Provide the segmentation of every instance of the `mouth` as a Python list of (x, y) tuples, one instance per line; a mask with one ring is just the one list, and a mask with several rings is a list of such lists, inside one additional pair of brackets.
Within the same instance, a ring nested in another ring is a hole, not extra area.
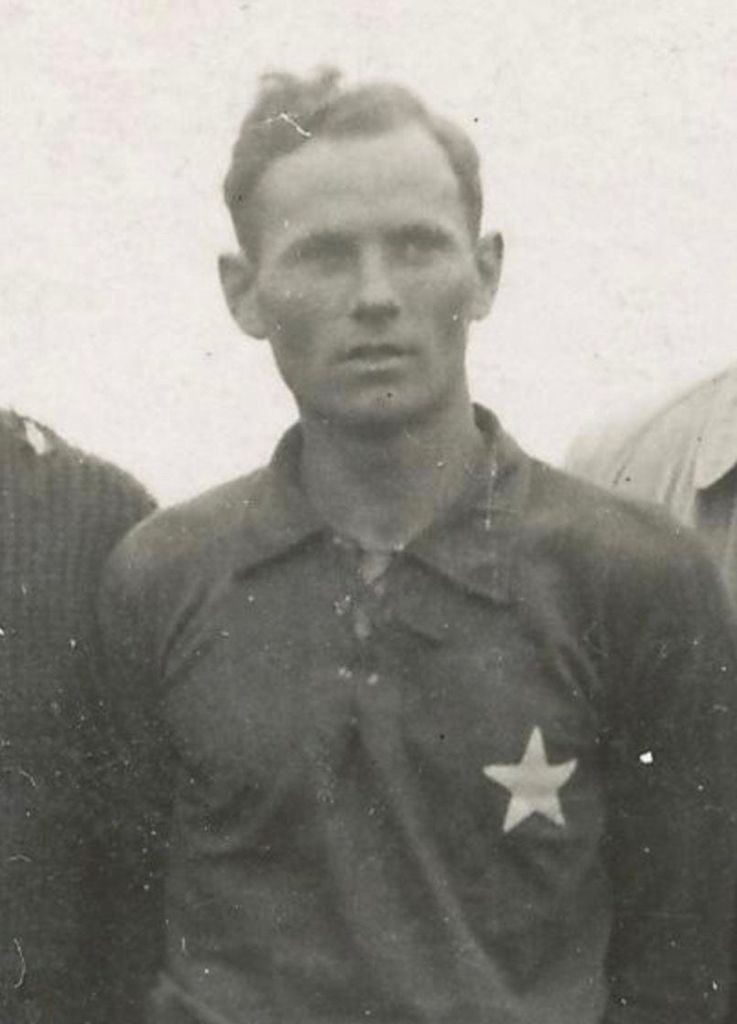
[(383, 343), (381, 344), (364, 344), (353, 347), (345, 355), (343, 361), (351, 363), (357, 363), (369, 365), (382, 365), (388, 362), (396, 361), (407, 357), (409, 353), (407, 349), (398, 345)]

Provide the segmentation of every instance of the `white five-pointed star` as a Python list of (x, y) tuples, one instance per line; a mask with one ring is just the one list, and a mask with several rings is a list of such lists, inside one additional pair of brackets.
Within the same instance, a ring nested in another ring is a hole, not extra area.
[(511, 796), (502, 829), (506, 834), (536, 812), (560, 826), (566, 825), (558, 793), (564, 784), (569, 780), (577, 765), (577, 758), (555, 765), (548, 763), (541, 729), (535, 726), (520, 762), (513, 764), (494, 764), (485, 766), (482, 771), (490, 779), (506, 788)]

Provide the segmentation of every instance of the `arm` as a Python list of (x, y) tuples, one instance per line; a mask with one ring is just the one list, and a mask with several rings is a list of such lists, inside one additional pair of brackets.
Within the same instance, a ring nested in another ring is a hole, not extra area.
[(109, 563), (99, 602), (101, 664), (93, 689), (94, 745), (91, 761), (94, 766), (99, 869), (96, 875), (97, 905), (105, 920), (101, 946), (105, 962), (102, 967), (104, 991), (98, 1016), (108, 1024), (139, 1024), (145, 1015), (143, 1009), (163, 957), (164, 923), (163, 898), (163, 867), (168, 826), (171, 779), (170, 758), (160, 709), (154, 631), (155, 612), (143, 586), (129, 566), (124, 545)]
[[(106, 999), (108, 986), (104, 973), (110, 960), (107, 948), (107, 912), (101, 898), (104, 894), (99, 883), (101, 859), (100, 836), (106, 821), (115, 814), (110, 803), (101, 801), (98, 787), (103, 755), (96, 742), (96, 685), (102, 674), (99, 632), (96, 627), (96, 598), (106, 560), (125, 534), (154, 510), (155, 504), (146, 491), (133, 479), (115, 467), (72, 451), (72, 460), (80, 475), (75, 484), (80, 505), (79, 520), (86, 560), (86, 587), (79, 589), (73, 599), (82, 603), (82, 615), (73, 650), (75, 685), (67, 694), (70, 722), (69, 748), (75, 753), (77, 769), (73, 821), (70, 815), (69, 826), (75, 836), (76, 854), (76, 874), (69, 884), (76, 892), (79, 927), (79, 965), (69, 983), (71, 990), (79, 994), (78, 1005), (71, 1009), (70, 1020), (84, 1019), (92, 1024), (107, 1024)], [(61, 1018), (60, 992), (51, 995)]]
[(714, 1024), (725, 1020), (735, 879), (737, 800), (737, 652), (732, 612), (710, 565), (690, 539), (663, 559), (663, 566), (645, 589), (649, 607), (631, 593), (629, 609), (620, 609), (618, 637), (608, 659), (613, 689), (618, 688), (605, 741), (609, 820), (609, 848), (615, 915), (609, 962), (611, 997), (603, 1024)]

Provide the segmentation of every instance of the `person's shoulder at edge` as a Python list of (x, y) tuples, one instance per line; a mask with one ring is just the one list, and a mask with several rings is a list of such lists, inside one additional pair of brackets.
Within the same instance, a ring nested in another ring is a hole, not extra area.
[[(104, 519), (128, 525), (143, 518), (155, 508), (155, 501), (145, 488), (128, 472), (115, 464), (74, 445), (48, 426), (33, 418), (10, 409), (0, 409), (0, 453), (6, 456), (11, 453), (17, 456), (13, 461), (13, 472), (31, 476), (39, 474), (56, 482), (69, 491), (69, 502), (79, 507), (97, 504)], [(13, 486), (13, 481), (6, 481), (6, 486)]]
[[(686, 457), (694, 442), (699, 442), (715, 405), (721, 398), (725, 390), (737, 391), (737, 365), (733, 365), (717, 374), (696, 383), (665, 402), (635, 414), (597, 424), (581, 432), (574, 440), (565, 458), (565, 468), (575, 474), (606, 486), (618, 485), (622, 475), (636, 470), (646, 485), (672, 463)], [(638, 497), (638, 480), (629, 481), (633, 495)], [(649, 496), (647, 489), (641, 496)]]

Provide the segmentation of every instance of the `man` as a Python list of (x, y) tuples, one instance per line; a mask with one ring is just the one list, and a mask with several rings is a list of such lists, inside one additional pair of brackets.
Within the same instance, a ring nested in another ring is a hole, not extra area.
[(94, 605), (103, 562), (123, 533), (153, 507), (144, 491), (123, 473), (69, 446), (51, 431), (28, 418), (4, 411), (0, 416), (0, 529), (2, 533), (0, 592), (0, 1021), (4, 1024), (79, 1024), (105, 1021), (101, 908), (95, 900), (96, 815), (101, 809), (92, 796), (98, 789), (88, 759), (92, 750), (87, 693), (94, 664)]
[[(102, 609), (113, 672), (106, 699), (115, 734), (121, 821), (117, 870), (132, 872), (123, 893), (139, 938), (158, 914), (157, 880), (165, 873), (163, 966), (148, 1018), (158, 1024), (346, 1024), (366, 1020), (388, 1024), (691, 1024), (723, 1020), (734, 836), (735, 646), (722, 595), (707, 559), (654, 513), (630, 506), (526, 457), (487, 411), (471, 405), (465, 369), (467, 330), (490, 310), (502, 265), (499, 235), (480, 235), (481, 197), (476, 150), (462, 131), (432, 114), (405, 89), (380, 85), (343, 90), (332, 75), (309, 81), (273, 75), (243, 125), (225, 187), (241, 251), (220, 261), (230, 311), (246, 334), (267, 340), (300, 414), (267, 467), (149, 520), (126, 540), (110, 562)], [(140, 965), (122, 996), (132, 1007)]]
[(582, 436), (572, 448), (568, 462), (571, 470), (625, 495), (662, 504), (679, 520), (696, 529), (706, 542), (733, 598), (737, 600), (737, 412), (737, 368), (733, 367), (698, 385), (648, 416), (626, 426), (607, 425), (597, 436)]

